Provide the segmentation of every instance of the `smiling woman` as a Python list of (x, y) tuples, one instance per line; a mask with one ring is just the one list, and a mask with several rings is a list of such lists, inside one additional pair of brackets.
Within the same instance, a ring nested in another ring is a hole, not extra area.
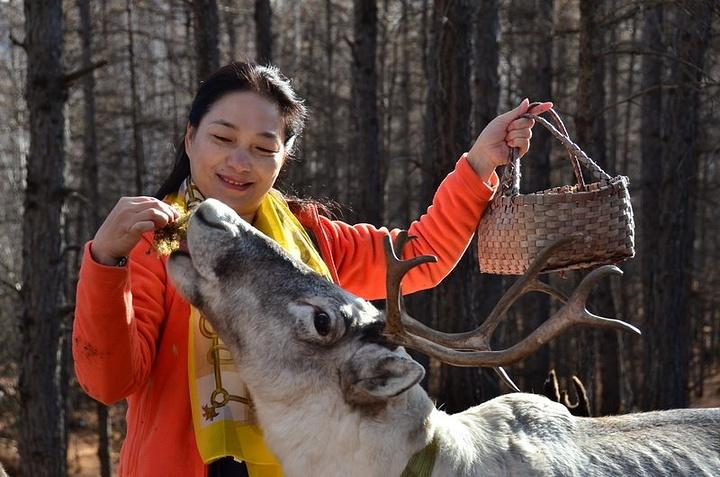
[[(234, 62), (219, 69), (201, 84), (191, 106), (185, 134), (172, 170), (155, 197), (122, 197), (85, 248), (78, 285), (72, 350), (78, 379), (87, 394), (105, 403), (128, 399), (127, 434), (121, 453), (120, 475), (182, 475), (187, 476), (248, 475), (252, 477), (281, 476), (282, 471), (256, 424), (251, 390), (239, 379), (236, 366), (225, 347), (198, 311), (182, 298), (168, 280), (165, 268), (167, 258), (152, 252), (155, 232), (178, 222), (180, 217), (209, 197), (221, 201), (320, 276), (365, 299), (383, 299), (385, 282), (383, 241), (388, 233), (394, 237), (400, 232), (365, 224), (352, 225), (324, 217), (311, 202), (291, 209), (285, 196), (274, 188), (276, 178), (304, 125), (305, 107), (276, 67)], [(439, 187), (427, 213), (407, 227), (417, 239), (406, 247), (405, 256), (436, 254), (439, 262), (412, 270), (403, 283), (405, 293), (433, 287), (450, 272), (464, 252), (497, 185), (495, 167), (506, 162), (510, 146), (527, 152), (533, 121), (519, 117), (530, 109), (527, 99), (514, 110), (497, 117), (481, 132), (471, 150), (462, 156)], [(329, 316), (315, 314), (316, 328), (325, 329)], [(219, 243), (205, 244), (230, 255), (231, 249)], [(261, 261), (241, 265), (261, 270), (269, 268)], [(227, 256), (222, 266), (239, 266), (236, 257)], [(531, 112), (545, 112), (552, 104), (543, 102)]]

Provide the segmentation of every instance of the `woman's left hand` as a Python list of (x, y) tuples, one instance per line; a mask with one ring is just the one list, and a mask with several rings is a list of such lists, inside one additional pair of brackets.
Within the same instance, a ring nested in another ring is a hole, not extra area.
[(521, 157), (528, 151), (532, 133), (531, 129), (536, 121), (519, 117), (526, 113), (541, 114), (552, 108), (553, 102), (544, 102), (529, 108), (529, 99), (524, 99), (517, 108), (496, 117), (481, 132), (468, 154), (468, 160), (475, 171), (482, 179), (487, 181), (495, 168), (508, 162), (510, 148), (519, 148)]

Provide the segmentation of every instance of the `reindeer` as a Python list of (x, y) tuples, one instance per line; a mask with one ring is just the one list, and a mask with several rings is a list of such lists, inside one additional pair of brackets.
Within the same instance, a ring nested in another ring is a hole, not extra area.
[[(168, 261), (168, 271), (179, 292), (206, 316), (233, 354), (252, 397), (267, 444), (278, 457), (287, 476), (391, 476), (410, 475), (452, 476), (543, 475), (720, 475), (720, 409), (671, 410), (601, 418), (573, 417), (564, 406), (536, 394), (510, 393), (451, 416), (437, 409), (419, 383), (425, 370), (407, 354), (403, 346), (415, 348), (454, 365), (498, 367), (518, 361), (573, 324), (636, 331), (631, 325), (589, 314), (584, 304), (592, 286), (602, 277), (620, 270), (607, 266), (591, 272), (568, 299), (536, 279), (539, 269), (558, 246), (551, 246), (510, 289), (478, 331), (453, 335), (437, 332), (410, 318), (401, 307), (400, 279), (410, 268), (433, 260), (425, 256), (399, 261), (388, 240), (388, 299), (386, 312), (334, 285), (285, 254), (279, 246), (254, 229), (223, 203), (210, 199), (199, 206), (191, 220), (187, 237), (188, 251), (175, 251)], [(563, 307), (523, 341), (505, 350), (492, 351), (488, 338), (511, 303), (528, 290), (540, 290), (566, 301)], [(395, 246), (401, 251), (404, 239), (401, 234)], [(423, 465), (428, 473), (415, 473)]]

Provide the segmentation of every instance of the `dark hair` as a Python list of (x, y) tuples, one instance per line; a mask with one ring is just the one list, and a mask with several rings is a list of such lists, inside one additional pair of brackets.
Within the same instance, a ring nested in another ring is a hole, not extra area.
[[(306, 114), (306, 109), (302, 101), (293, 90), (288, 79), (275, 67), (270, 65), (258, 65), (251, 62), (234, 62), (220, 68), (202, 82), (194, 98), (189, 112), (188, 123), (196, 128), (213, 105), (226, 94), (241, 91), (252, 91), (263, 96), (277, 104), (283, 121), (286, 147), (290, 153), (297, 137), (302, 131)], [(169, 194), (177, 191), (185, 178), (190, 174), (189, 158), (185, 150), (184, 135), (178, 147), (174, 165), (172, 171), (155, 194), (155, 198), (162, 199)]]

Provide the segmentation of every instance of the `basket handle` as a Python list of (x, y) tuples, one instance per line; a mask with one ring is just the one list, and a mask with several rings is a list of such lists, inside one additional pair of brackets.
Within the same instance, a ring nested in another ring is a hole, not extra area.
[[(555, 126), (545, 119), (539, 116), (527, 113), (520, 117), (536, 120), (553, 134), (566, 148), (576, 179), (579, 192), (585, 190), (586, 186), (582, 172), (581, 165), (588, 169), (595, 180), (608, 180), (612, 178), (591, 159), (571, 140), (563, 122), (552, 108), (547, 111), (555, 124)], [(520, 195), (520, 168), (519, 149), (511, 148), (509, 161), (505, 168), (501, 183), (501, 193), (508, 196)], [(540, 103), (533, 103), (528, 107), (532, 107)]]

